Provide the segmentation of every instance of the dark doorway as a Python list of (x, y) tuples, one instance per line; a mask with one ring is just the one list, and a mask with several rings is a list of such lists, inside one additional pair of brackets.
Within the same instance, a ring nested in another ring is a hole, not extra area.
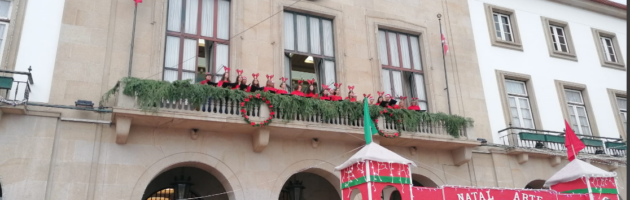
[(166, 171), (154, 178), (145, 190), (142, 200), (160, 200), (186, 198), (191, 198), (200, 197), (199, 200), (228, 200), (229, 198), (224, 187), (216, 177), (207, 171), (193, 167), (178, 167)]

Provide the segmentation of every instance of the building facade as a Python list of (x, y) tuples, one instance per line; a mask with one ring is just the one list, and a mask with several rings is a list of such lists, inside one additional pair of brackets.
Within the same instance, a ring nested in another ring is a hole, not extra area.
[[(559, 7), (569, 13), (548, 16), (592, 32), (572, 31), (576, 38), (566, 48), (580, 53), (548, 58), (536, 53), (521, 58), (517, 53), (540, 52), (546, 37), (538, 24), (536, 37), (517, 34), (520, 47), (489, 41), (484, 2), (467, 0), (422, 1), (404, 0), (259, 0), (255, 1), (223, 0), (155, 0), (136, 4), (129, 0), (57, 0), (44, 2), (32, 0), (0, 0), (0, 25), (4, 26), (1, 65), (3, 76), (13, 78), (0, 109), (0, 198), (4, 200), (23, 199), (161, 199), (165, 197), (243, 200), (248, 199), (293, 199), (295, 188), (302, 188), (303, 199), (340, 199), (340, 173), (332, 169), (346, 160), (364, 144), (362, 123), (342, 117), (323, 120), (320, 115), (282, 120), (279, 114), (263, 106), (244, 115), (256, 120), (270, 117), (276, 120), (264, 128), (244, 124), (238, 105), (242, 100), (214, 98), (202, 107), (191, 106), (186, 100), (160, 101), (155, 112), (147, 112), (137, 97), (125, 95), (122, 78), (133, 77), (142, 80), (188, 80), (197, 84), (207, 72), (216, 80), (226, 73), (224, 66), (230, 67), (229, 77), (234, 80), (239, 69), (251, 81), (250, 73), (289, 78), (288, 85), (293, 88), (299, 79), (316, 79), (318, 90), (321, 84), (342, 83), (341, 94), (348, 94), (347, 85), (354, 85), (354, 93), (375, 95), (377, 91), (414, 98), (427, 113), (450, 113), (474, 120), (474, 126), (461, 127), (454, 136), (444, 124), (418, 124), (418, 130), (404, 129), (401, 137), (392, 139), (374, 135), (374, 141), (418, 164), (412, 171), (413, 185), (429, 187), (452, 185), (488, 187), (541, 188), (543, 182), (569, 162), (561, 148), (547, 154), (532, 146), (503, 143), (497, 133), (503, 121), (497, 78), (488, 76), (496, 70), (528, 74), (540, 84), (550, 82), (528, 72), (496, 67), (487, 52), (494, 52), (507, 61), (536, 59), (543, 63), (569, 64), (598, 72), (600, 81), (587, 82), (558, 75), (557, 87), (579, 83), (588, 86), (589, 95), (584, 107), (601, 126), (588, 125), (594, 136), (614, 137), (604, 122), (615, 117), (613, 110), (589, 112), (602, 102), (600, 87), (610, 88), (611, 95), (621, 95), (624, 65), (625, 37), (617, 22), (625, 22), (625, 17), (609, 17), (590, 11), (595, 29), (570, 23), (574, 15), (581, 15), (578, 6), (544, 1), (536, 2)], [(579, 156), (606, 170), (617, 172), (622, 198), (626, 198), (625, 159), (612, 155), (625, 155), (625, 150), (605, 148), (604, 154), (596, 154), (597, 148), (590, 148)], [(512, 14), (532, 6), (520, 0), (513, 5), (488, 1), (493, 5), (512, 8)], [(545, 129), (563, 131), (552, 120), (562, 120), (557, 112), (545, 119)], [(397, 126), (380, 119), (377, 124), (385, 131), (394, 132)], [(558, 99), (553, 99), (556, 105), (540, 103), (541, 108), (558, 111)], [(441, 29), (450, 50), (443, 57)], [(114, 87), (120, 88), (98, 106), (104, 95)], [(612, 44), (610, 50), (597, 51), (596, 44)], [(97, 105), (87, 106), (77, 100), (88, 100)], [(536, 46), (528, 40), (543, 36)], [(590, 34), (590, 41), (576, 41)], [(521, 30), (532, 23), (519, 23)], [(598, 41), (592, 34), (606, 36)], [(33, 52), (42, 54), (36, 58), (29, 56)], [(595, 23), (600, 19), (612, 24)], [(509, 137), (518, 143), (522, 138)]]

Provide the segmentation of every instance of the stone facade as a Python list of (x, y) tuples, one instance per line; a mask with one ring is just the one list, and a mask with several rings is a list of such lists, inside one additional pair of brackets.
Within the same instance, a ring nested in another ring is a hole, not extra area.
[[(207, 123), (212, 114), (198, 115), (158, 113), (162, 121), (153, 121), (152, 114), (129, 109), (137, 118), (127, 122), (125, 142), (117, 142), (118, 135), (126, 129), (119, 121), (122, 111), (104, 113), (35, 106), (4, 106), (0, 117), (0, 175), (3, 199), (141, 199), (154, 178), (167, 171), (179, 167), (195, 167), (211, 174), (222, 185), (226, 193), (211, 198), (236, 200), (255, 199), (278, 199), (286, 182), (294, 174), (305, 171), (306, 186), (328, 183), (332, 185), (307, 189), (305, 199), (329, 199), (340, 190), (339, 173), (332, 169), (346, 160), (364, 143), (361, 132), (352, 132), (329, 136), (322, 134), (332, 131), (307, 126), (291, 129), (284, 127), (273, 128), (263, 149), (255, 149), (260, 133), (236, 119), (224, 118), (211, 122), (222, 126), (209, 125), (193, 138), (186, 124)], [(440, 13), (450, 49), (446, 57), (452, 113), (475, 119), (474, 136), (462, 142), (440, 139), (448, 148), (437, 148), (409, 145), (411, 141), (431, 139), (411, 137), (388, 141), (384, 138), (376, 139), (389, 149), (417, 163), (419, 167), (412, 169), (414, 180), (426, 186), (438, 185), (464, 185), (484, 187), (510, 187), (523, 188), (531, 181), (547, 179), (569, 162), (563, 157), (559, 164), (552, 166), (553, 157), (532, 157), (523, 162), (523, 158), (509, 154), (503, 147), (466, 147), (479, 138), (492, 139), (489, 125), (468, 8), (466, 0), (423, 1), (407, 0), (329, 0), (309, 1), (269, 0), (244, 1), (236, 0), (231, 2), (230, 50), (231, 68), (264, 74), (283, 74), (282, 15), (275, 15), (284, 9), (323, 15), (333, 18), (338, 81), (348, 85), (356, 85), (356, 94), (373, 93), (381, 88), (380, 67), (376, 45), (377, 28), (381, 27), (421, 35), (429, 108), (434, 111), (448, 112), (438, 22), (436, 15)], [(133, 0), (66, 0), (65, 5), (49, 104), (70, 105), (78, 99), (97, 101), (122, 78), (127, 76), (133, 15)], [(132, 76), (147, 79), (162, 79), (167, 0), (145, 1), (138, 6)], [(613, 169), (619, 174), (620, 192), (625, 200), (626, 181), (625, 167), (615, 168), (593, 163), (605, 169)], [(313, 145), (312, 136), (322, 132), (318, 145)], [(199, 195), (213, 194), (208, 189)]]

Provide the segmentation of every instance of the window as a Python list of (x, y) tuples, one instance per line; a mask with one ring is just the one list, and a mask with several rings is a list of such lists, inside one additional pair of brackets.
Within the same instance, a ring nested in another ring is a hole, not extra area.
[(506, 80), (505, 83), (506, 91), (508, 95), (509, 106), (510, 110), (512, 126), (517, 127), (534, 129), (535, 127), (528, 95), (525, 82), (521, 81), (510, 80)]
[(618, 97), (616, 98), (617, 102), (617, 105), (619, 109), (619, 115), (623, 123), (624, 130), (626, 130), (627, 126), (627, 101), (626, 97)]
[(605, 31), (596, 29), (592, 29), (599, 55), (602, 66), (616, 69), (625, 70), (625, 66), (619, 46), (615, 33)]
[(585, 105), (583, 100), (581, 91), (565, 89), (565, 97), (567, 101), (567, 105), (568, 109), (570, 123), (573, 130), (578, 134), (588, 135), (592, 135), (588, 117)]
[(411, 35), (384, 30), (378, 30), (378, 42), (379, 56), (382, 68), (382, 80), (383, 90), (394, 97), (405, 96), (418, 98), (419, 104), (422, 110), (427, 110), (428, 104), (425, 89), (425, 85), (423, 69), (419, 45), (419, 37)]
[(229, 66), (229, 23), (230, 1), (226, 0), (169, 0), (168, 5), (166, 39), (163, 79), (167, 81), (184, 80), (190, 79), (196, 81), (200, 81), (204, 79), (207, 71), (213, 75), (215, 82), (225, 73), (223, 66)]
[(5, 44), (6, 37), (8, 29), (10, 23), (11, 1), (4, 0), (0, 0), (0, 55), (2, 55), (3, 55)]
[(284, 28), (285, 76), (290, 78), (289, 86), (301, 79), (316, 79), (317, 87), (320, 88), (322, 83), (328, 85), (333, 89), (336, 81), (336, 77), (333, 23), (331, 19), (286, 11), (284, 14)]
[(546, 38), (549, 49), (550, 56), (560, 58), (577, 61), (577, 57), (573, 46), (572, 39), (569, 26), (567, 22), (562, 21), (548, 18), (544, 17), (541, 17)]
[(501, 47), (517, 50), (522, 50), (522, 44), (521, 44), (515, 12), (514, 10), (506, 8), (496, 6), (488, 4), (485, 4), (485, 9), (488, 26), (489, 33), (491, 38), (491, 45)]
[(510, 23), (510, 17), (507, 15), (497, 13), (493, 13), (493, 18), (496, 36), (497, 38), (505, 41), (512, 42), (513, 40), (512, 33), (512, 29)]

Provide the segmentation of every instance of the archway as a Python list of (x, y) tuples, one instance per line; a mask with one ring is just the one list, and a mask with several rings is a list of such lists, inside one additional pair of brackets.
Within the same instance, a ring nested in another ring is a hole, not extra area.
[(525, 187), (525, 189), (550, 189), (547, 187), (543, 187), (545, 182), (545, 180), (536, 180), (529, 182)]
[(355, 188), (356, 189), (353, 189), (350, 195), (350, 200), (362, 200), (362, 194), (360, 190)]
[(384, 200), (402, 200), (402, 196), (400, 192), (398, 191), (396, 187), (389, 185), (385, 187), (384, 187), (381, 193), (381, 199)]
[(289, 200), (300, 199), (297, 197), (301, 196), (301, 200), (317, 200), (321, 199), (334, 200), (341, 200), (340, 195), (333, 185), (326, 179), (318, 174), (307, 172), (299, 172), (301, 173), (294, 174), (285, 182), (283, 186), (279, 196), (279, 200)]
[(226, 190), (217, 177), (202, 169), (194, 167), (175, 167), (160, 174), (153, 179), (145, 189), (142, 199), (147, 200), (175, 199), (180, 198), (189, 198), (200, 197), (210, 195), (215, 195), (202, 199), (221, 200), (229, 200), (229, 196), (225, 194)]
[(3, 195), (2, 194), (2, 187), (0, 183), (0, 200), (2, 200)]
[(412, 182), (413, 186), (428, 187), (438, 187), (438, 183), (437, 185), (434, 181), (427, 177), (423, 175), (417, 174), (412, 174)]

